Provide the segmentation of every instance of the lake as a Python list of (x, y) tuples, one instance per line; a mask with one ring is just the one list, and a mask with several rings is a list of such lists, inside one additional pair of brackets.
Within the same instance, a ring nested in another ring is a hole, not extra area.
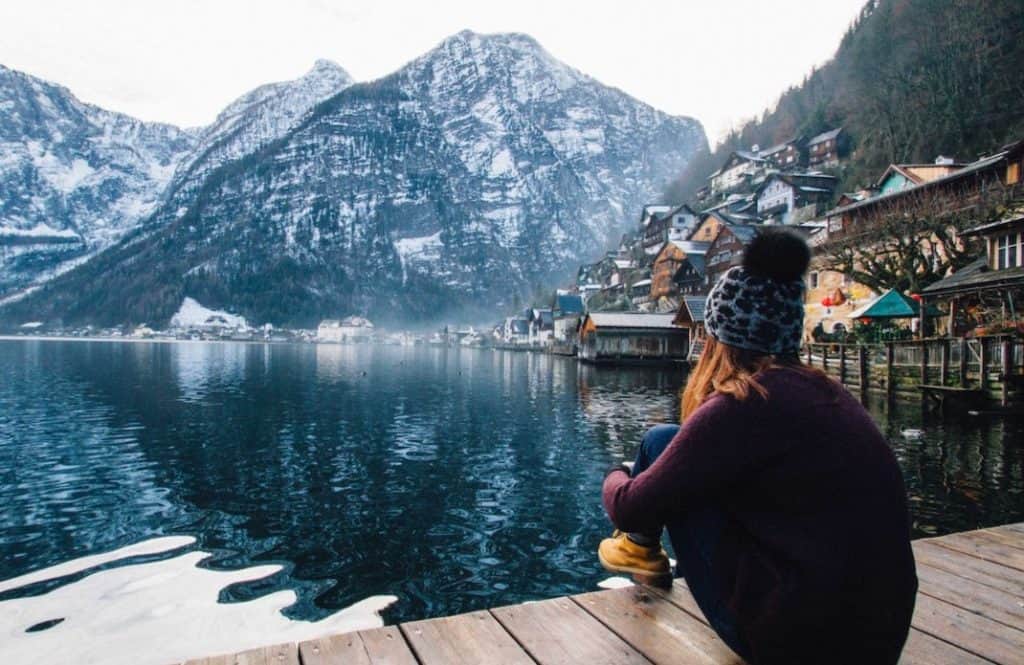
[[(641, 435), (650, 424), (676, 421), (683, 375), (674, 369), (599, 368), (541, 354), (419, 347), (13, 340), (0, 343), (0, 581), (164, 536), (189, 537), (110, 561), (74, 564), (71, 574), (0, 590), (0, 626), (23, 603), (40, 602), (39, 617), (48, 613), (47, 596), (80, 599), (93, 579), (131, 585), (128, 570), (160, 570), (165, 582), (177, 574), (158, 567), (180, 559), (194, 575), (223, 572), (209, 602), (243, 608), (262, 599), (273, 605), (273, 621), (319, 622), (365, 599), (391, 597), (375, 605), (389, 623), (596, 589), (607, 576), (595, 561), (596, 544), (611, 531), (598, 497), (603, 473), (613, 462), (632, 457)], [(911, 500), (916, 536), (935, 535), (1024, 520), (1024, 428), (1019, 421), (997, 418), (925, 419), (918, 404), (871, 407), (900, 459)], [(274, 566), (242, 583), (229, 576), (256, 566)], [(151, 601), (135, 584), (132, 608)]]

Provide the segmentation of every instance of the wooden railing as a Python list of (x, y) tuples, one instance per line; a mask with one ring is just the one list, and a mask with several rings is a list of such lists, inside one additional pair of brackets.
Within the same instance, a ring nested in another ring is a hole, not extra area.
[(969, 339), (947, 338), (896, 341), (871, 344), (808, 343), (803, 349), (804, 361), (838, 378), (845, 385), (865, 390), (880, 390), (891, 396), (898, 394), (920, 394), (920, 386), (952, 387), (989, 391), (1005, 405), (1014, 389), (1024, 378), (1024, 340), (1015, 335), (997, 335)]

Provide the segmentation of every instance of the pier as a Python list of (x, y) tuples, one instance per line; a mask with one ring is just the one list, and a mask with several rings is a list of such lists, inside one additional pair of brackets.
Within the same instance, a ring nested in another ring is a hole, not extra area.
[[(596, 665), (602, 663), (742, 663), (708, 625), (683, 581), (677, 579), (671, 591), (642, 586), (588, 593), (338, 635), (305, 642), (267, 647), (234, 654), (187, 661), (186, 665), (328, 665), (520, 663)], [(938, 665), (1024, 662), (1024, 523), (913, 541), (920, 586), (911, 631), (900, 663)]]

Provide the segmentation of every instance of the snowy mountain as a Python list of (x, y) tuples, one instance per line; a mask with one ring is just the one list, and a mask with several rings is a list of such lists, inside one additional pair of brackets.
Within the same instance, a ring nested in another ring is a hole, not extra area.
[(218, 167), (256, 151), (284, 135), (297, 124), (315, 105), (352, 84), (353, 80), (346, 71), (331, 61), (318, 60), (307, 74), (295, 80), (263, 85), (247, 93), (230, 104), (220, 113), (213, 123), (200, 132), (196, 146), (177, 168), (169, 192), (186, 200), (209, 174)]
[(655, 200), (668, 179), (679, 173), (707, 138), (695, 120), (666, 115), (553, 59), (531, 38), (518, 34), (480, 35), (463, 31), (386, 78), (349, 86), (318, 105), (286, 135), (245, 156), (212, 169), (183, 197), (170, 197), (152, 217), (161, 224), (124, 241), (6, 312), (7, 317), (109, 323), (136, 322), (164, 325), (188, 296), (208, 306), (240, 313), (250, 321), (309, 325), (322, 318), (362, 314), (379, 321), (437, 320), (449, 316), (493, 316), (518, 298), (566, 276), (579, 261), (599, 251), (621, 232), (642, 204)]
[(0, 65), (0, 294), (30, 283), (111, 245), (155, 208), (179, 161), (195, 144), (193, 135), (169, 125), (144, 122), (81, 102), (69, 90)]

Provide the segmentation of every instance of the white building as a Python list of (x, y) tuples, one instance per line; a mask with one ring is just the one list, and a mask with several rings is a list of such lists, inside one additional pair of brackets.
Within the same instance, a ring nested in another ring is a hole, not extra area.
[(374, 333), (374, 326), (370, 321), (362, 317), (351, 316), (341, 320), (330, 319), (321, 321), (317, 330), (317, 342), (351, 343), (368, 341)]

